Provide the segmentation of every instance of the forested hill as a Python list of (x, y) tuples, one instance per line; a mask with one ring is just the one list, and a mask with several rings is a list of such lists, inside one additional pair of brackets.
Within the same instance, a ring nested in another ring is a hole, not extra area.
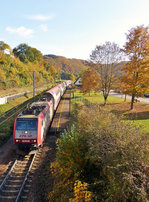
[(87, 67), (85, 64), (85, 60), (77, 59), (70, 59), (60, 56), (58, 56), (50, 54), (49, 55), (45, 55), (44, 58), (49, 64), (53, 66), (59, 71), (71, 73), (77, 75), (84, 71)]
[(2, 41), (0, 41), (0, 89), (5, 89), (18, 87), (31, 86), (33, 82), (32, 75), (34, 71), (36, 75), (35, 78), (36, 87), (45, 84), (54, 83), (58, 80), (63, 79), (70, 79), (74, 81), (78, 75), (84, 71), (87, 67), (85, 65), (85, 61), (77, 59), (68, 59), (64, 57), (60, 56), (50, 55), (43, 56), (41, 52), (35, 48), (31, 47), (26, 44), (20, 44), (12, 50), (9, 45)]

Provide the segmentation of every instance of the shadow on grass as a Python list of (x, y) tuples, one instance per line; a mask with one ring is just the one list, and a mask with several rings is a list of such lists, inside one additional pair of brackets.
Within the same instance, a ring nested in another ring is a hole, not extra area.
[[(120, 110), (122, 111), (116, 110), (111, 110), (111, 112), (117, 115), (124, 115), (124, 119), (131, 120), (145, 120), (149, 119), (149, 111), (141, 112), (131, 112), (133, 113), (129, 112), (132, 110), (128, 109), (130, 110)], [(124, 114), (127, 113), (128, 112), (128, 114)]]

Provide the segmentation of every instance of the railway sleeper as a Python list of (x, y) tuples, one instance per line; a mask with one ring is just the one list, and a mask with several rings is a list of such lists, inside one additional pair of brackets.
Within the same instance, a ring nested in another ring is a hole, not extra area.
[(19, 192), (19, 189), (11, 190), (9, 188), (5, 189), (4, 188), (0, 190), (4, 193), (15, 193)]
[(27, 196), (25, 195), (21, 195), (21, 199), (22, 199), (26, 200), (27, 198)]
[[(6, 196), (0, 195), (0, 199), (3, 199), (1, 200), (5, 199), (13, 200), (13, 202), (15, 198), (16, 200), (16, 196)], [(5, 201), (6, 201), (7, 200), (5, 200)]]
[(27, 161), (22, 161), (18, 162), (18, 165), (23, 166), (28, 166), (31, 162), (31, 160)]
[(20, 187), (23, 181), (22, 179), (20, 182), (16, 182), (12, 181), (11, 182), (7, 182), (2, 186), (7, 187), (12, 187), (10, 186), (14, 187), (12, 186), (19, 187)]
[(28, 170), (28, 168), (25, 168), (21, 169), (14, 169), (13, 172), (15, 173), (19, 173), (17, 174), (22, 173), (29, 171)]
[(3, 186), (6, 188), (18, 188), (22, 185), (20, 184), (16, 184), (12, 183), (14, 184), (8, 184), (10, 185), (6, 184)]
[(16, 179), (18, 180), (14, 180), (8, 179), (7, 181), (11, 183), (12, 182), (17, 183), (21, 183), (22, 182), (21, 178), (20, 180)]
[(28, 193), (29, 191), (29, 189), (23, 189), (23, 192)]
[(17, 176), (12, 175), (14, 176), (10, 175), (9, 178), (9, 180), (13, 180), (11, 181), (16, 180), (23, 180), (24, 178), (24, 176), (20, 176), (16, 175)]
[(1, 194), (3, 196), (13, 196), (17, 197), (19, 190), (0, 190), (2, 191)]
[(13, 177), (19, 176), (17, 177), (22, 176), (26, 175), (26, 172), (21, 172), (23, 171), (18, 172), (12, 171), (13, 172), (9, 175), (11, 176), (15, 176)]
[(30, 188), (32, 186), (30, 184), (26, 184), (25, 187)]

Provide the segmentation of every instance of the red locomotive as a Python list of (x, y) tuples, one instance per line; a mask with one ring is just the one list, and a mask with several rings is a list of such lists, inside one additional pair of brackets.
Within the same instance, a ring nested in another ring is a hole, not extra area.
[(14, 123), (13, 139), (14, 143), (19, 145), (18, 146), (21, 148), (28, 147), (32, 145), (37, 146), (37, 147), (41, 146), (45, 138), (48, 128), (51, 123), (54, 113), (57, 107), (59, 102), (65, 91), (67, 86), (71, 85), (73, 83), (69, 80), (60, 84), (46, 92), (42, 95), (38, 101), (34, 102), (26, 109), (18, 115)]

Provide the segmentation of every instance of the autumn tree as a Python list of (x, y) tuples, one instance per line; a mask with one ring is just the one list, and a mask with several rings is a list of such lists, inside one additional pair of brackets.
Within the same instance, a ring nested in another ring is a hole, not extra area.
[(147, 88), (149, 84), (149, 58), (149, 27), (145, 27), (142, 25), (131, 29), (126, 36), (127, 40), (124, 46), (124, 51), (128, 58), (129, 58), (129, 62), (124, 66), (124, 75), (123, 75), (121, 80), (125, 85), (132, 96), (131, 103), (131, 109), (133, 109), (133, 107), (134, 101), (136, 96), (139, 95), (143, 94)]
[(54, 65), (50, 66), (49, 70), (48, 70), (51, 76), (54, 81), (55, 82), (58, 77), (58, 73), (55, 67), (53, 66)]
[(90, 63), (92, 66), (96, 71), (100, 77), (100, 88), (103, 94), (105, 103), (103, 104), (107, 104), (106, 103), (110, 90), (112, 87), (113, 86), (116, 75), (116, 67), (120, 61), (121, 59), (121, 51), (118, 45), (114, 43), (109, 42), (105, 42), (105, 44), (97, 46), (96, 46), (95, 50), (93, 50), (91, 55), (90, 56)]
[(99, 77), (96, 72), (93, 68), (88, 68), (84, 73), (82, 76), (82, 92), (87, 93), (85, 92), (89, 92), (90, 95), (90, 91), (94, 90), (95, 92), (98, 88), (99, 90)]

